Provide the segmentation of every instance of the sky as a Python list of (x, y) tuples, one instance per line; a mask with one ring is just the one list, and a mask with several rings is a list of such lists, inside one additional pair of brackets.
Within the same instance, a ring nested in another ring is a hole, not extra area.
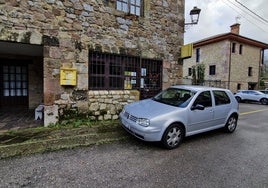
[[(201, 9), (198, 25), (187, 26), (185, 29), (184, 40), (184, 44), (186, 44), (200, 40), (209, 37), (216, 35), (225, 33), (230, 32), (230, 26), (236, 23), (240, 23), (240, 35), (268, 44), (268, 0), (203, 0), (185, 0), (185, 21), (186, 23), (190, 22), (190, 10), (195, 6)], [(265, 53), (266, 58), (268, 58), (268, 49)]]

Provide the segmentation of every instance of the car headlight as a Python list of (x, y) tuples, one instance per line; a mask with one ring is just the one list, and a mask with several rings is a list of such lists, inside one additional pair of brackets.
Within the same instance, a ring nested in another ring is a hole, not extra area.
[(136, 120), (136, 124), (137, 123), (142, 126), (147, 127), (150, 125), (150, 120), (145, 118), (139, 118)]

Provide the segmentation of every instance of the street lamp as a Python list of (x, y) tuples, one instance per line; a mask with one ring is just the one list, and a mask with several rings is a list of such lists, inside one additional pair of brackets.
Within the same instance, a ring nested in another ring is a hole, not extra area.
[(198, 24), (200, 12), (201, 12), (201, 9), (200, 9), (195, 6), (196, 7), (192, 7), (194, 8), (190, 11), (191, 21), (190, 23), (185, 23), (185, 25), (191, 25)]

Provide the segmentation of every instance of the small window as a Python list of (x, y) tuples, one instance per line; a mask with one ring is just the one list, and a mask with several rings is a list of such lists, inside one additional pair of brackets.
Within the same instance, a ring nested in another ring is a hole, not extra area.
[(200, 48), (197, 48), (196, 51), (196, 62), (200, 62)]
[(213, 91), (214, 96), (215, 100), (215, 104), (216, 106), (221, 105), (228, 104), (230, 103), (230, 99), (228, 95), (223, 91)]
[(192, 74), (192, 68), (188, 68), (188, 76), (191, 76)]
[(142, 15), (141, 14), (141, 8), (142, 0), (117, 0), (116, 3), (116, 8), (117, 10), (125, 12), (131, 14), (138, 16)]
[(242, 54), (243, 50), (243, 45), (240, 45), (239, 48), (239, 54)]
[(248, 76), (252, 76), (252, 67), (248, 67)]
[(236, 51), (236, 43), (232, 43), (232, 53), (235, 53)]
[(213, 65), (209, 66), (209, 75), (215, 75), (216, 73), (216, 65)]
[(241, 84), (237, 84), (237, 90), (240, 90), (241, 88)]

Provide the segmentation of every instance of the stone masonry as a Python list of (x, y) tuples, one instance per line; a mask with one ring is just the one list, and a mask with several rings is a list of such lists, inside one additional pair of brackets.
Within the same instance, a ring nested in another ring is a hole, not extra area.
[[(180, 48), (183, 44), (184, 24), (184, 0), (145, 0), (143, 4), (143, 13), (140, 17), (116, 10), (116, 0), (70, 0), (66, 1), (60, 0), (9, 0), (11, 1), (0, 0), (0, 41), (23, 43), (39, 45), (43, 46), (43, 77), (44, 97), (43, 101), (45, 105), (44, 118), (45, 125), (52, 123), (56, 123), (63, 110), (63, 106), (76, 108), (82, 112), (89, 110), (93, 111), (97, 119), (116, 119), (119, 111), (125, 103), (134, 101), (135, 95), (133, 96), (125, 91), (88, 91), (89, 85), (88, 80), (89, 76), (88, 72), (88, 58), (89, 50), (99, 51), (103, 52), (136, 56), (147, 58), (163, 60), (163, 73), (162, 84), (163, 88), (179, 83), (182, 76), (182, 64), (178, 63), (178, 59), (180, 55)], [(77, 69), (77, 86), (60, 86), (60, 67), (71, 68)], [(71, 97), (75, 91), (87, 91), (87, 95), (86, 99), (79, 99), (73, 100)]]
[(119, 118), (119, 114), (122, 110), (125, 105), (139, 100), (139, 91), (132, 91), (128, 90), (122, 91), (111, 91), (104, 90), (100, 91), (75, 91), (70, 95), (66, 93), (62, 94), (59, 100), (55, 101), (55, 109), (56, 107), (58, 112), (57, 116), (52, 116), (45, 119), (50, 121), (46, 123), (55, 123), (58, 121), (58, 117), (63, 116), (65, 111), (72, 111), (72, 113), (81, 114), (86, 115), (88, 119), (95, 120), (115, 120)]

